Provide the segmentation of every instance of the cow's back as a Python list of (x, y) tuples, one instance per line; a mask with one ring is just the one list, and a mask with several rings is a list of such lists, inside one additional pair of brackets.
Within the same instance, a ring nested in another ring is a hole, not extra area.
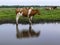
[(28, 9), (24, 8), (23, 8), (21, 12), (23, 12), (23, 15), (26, 16), (27, 16), (28, 12)]

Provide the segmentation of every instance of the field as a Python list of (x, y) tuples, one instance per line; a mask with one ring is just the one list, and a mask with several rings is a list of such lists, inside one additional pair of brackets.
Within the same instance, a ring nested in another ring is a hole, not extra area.
[[(39, 8), (40, 12), (40, 15), (38, 15), (36, 14), (33, 18), (32, 22), (34, 23), (47, 22), (59, 22), (60, 20), (60, 8), (59, 8), (52, 10), (45, 10), (45, 8)], [(15, 19), (16, 15), (15, 10), (15, 8), (0, 8), (0, 23), (15, 23), (16, 22)], [(19, 23), (29, 23), (28, 18), (24, 17), (25, 18), (21, 17), (20, 16)]]

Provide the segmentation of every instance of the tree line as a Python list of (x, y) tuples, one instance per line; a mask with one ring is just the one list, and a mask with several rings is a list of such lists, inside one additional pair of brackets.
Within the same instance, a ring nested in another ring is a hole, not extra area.
[(4, 6), (0, 6), (0, 8), (17, 8), (28, 7), (41, 7), (39, 6), (17, 6), (19, 5), (15, 6), (6, 6), (2, 5)]

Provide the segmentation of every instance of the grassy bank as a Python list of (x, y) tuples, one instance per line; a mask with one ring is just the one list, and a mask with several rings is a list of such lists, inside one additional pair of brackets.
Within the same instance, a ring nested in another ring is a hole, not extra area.
[[(37, 15), (37, 14), (34, 16), (32, 21), (33, 23), (46, 22), (53, 22), (60, 21), (60, 9), (48, 10), (43, 9), (45, 8), (39, 8), (40, 10), (41, 15)], [(0, 8), (0, 23), (15, 23), (15, 19), (16, 15), (15, 12), (15, 8)], [(28, 20), (28, 18), (24, 17), (25, 18), (21, 17), (20, 16), (19, 23), (29, 23)]]

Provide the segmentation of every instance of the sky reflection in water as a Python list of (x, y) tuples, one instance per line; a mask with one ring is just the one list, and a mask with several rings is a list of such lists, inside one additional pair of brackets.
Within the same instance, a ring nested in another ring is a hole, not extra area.
[[(49, 24), (45, 23), (43, 24), (34, 24), (31, 26), (27, 25), (29, 24), (25, 25), (19, 24), (18, 26), (18, 30), (16, 29), (16, 25), (14, 24), (4, 24), (0, 25), (0, 45), (60, 45), (60, 24), (56, 23), (47, 23)], [(26, 33), (27, 36), (25, 36)], [(18, 33), (18, 38), (17, 36)], [(23, 37), (22, 35), (23, 33)], [(31, 33), (28, 33), (29, 32)], [(37, 37), (37, 35), (38, 35), (38, 36)]]

